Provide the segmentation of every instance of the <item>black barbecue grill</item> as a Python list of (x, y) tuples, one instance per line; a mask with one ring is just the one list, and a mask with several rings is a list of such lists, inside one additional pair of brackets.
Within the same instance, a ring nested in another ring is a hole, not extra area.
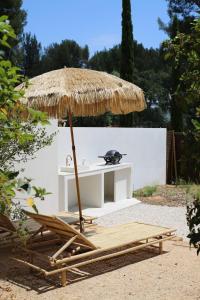
[(106, 160), (106, 165), (108, 164), (112, 165), (119, 164), (119, 163), (123, 156), (128, 155), (126, 154), (121, 154), (116, 150), (112, 150), (108, 151), (104, 156), (97, 156), (100, 158), (104, 158), (105, 162)]

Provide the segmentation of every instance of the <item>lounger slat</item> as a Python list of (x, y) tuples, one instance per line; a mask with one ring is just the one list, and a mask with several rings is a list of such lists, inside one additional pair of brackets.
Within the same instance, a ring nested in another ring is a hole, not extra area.
[[(89, 249), (93, 250), (94, 248), (85, 243), (83, 243), (83, 241), (78, 239), (78, 238), (72, 243), (75, 245), (77, 245), (83, 247), (87, 249)], [(66, 236), (63, 236), (61, 233), (59, 236), (62, 240), (66, 240)]]
[(109, 228), (105, 228), (101, 233), (97, 233), (97, 234), (87, 238), (97, 246), (101, 248), (105, 248), (116, 247), (123, 244), (126, 244), (140, 240), (144, 240), (148, 238), (165, 235), (169, 234), (174, 232), (175, 230), (158, 226), (153, 226), (140, 223), (130, 223), (126, 224), (115, 226)]
[[(35, 220), (39, 222), (51, 224), (54, 224), (56, 221), (57, 220), (56, 217), (52, 216), (52, 218), (50, 217), (44, 216), (43, 218), (43, 215), (39, 215), (39, 216), (35, 214), (34, 219)], [(33, 214), (27, 213), (32, 219)]]
[(2, 214), (0, 214), (0, 228), (4, 229), (6, 231), (12, 232), (16, 232), (16, 229), (11, 220), (6, 216)]
[[(44, 221), (43, 224), (45, 224), (46, 228), (50, 229), (50, 228), (55, 230), (59, 229), (57, 230), (63, 230), (63, 228), (62, 224), (61, 224), (58, 222), (51, 223), (46, 221)], [(72, 228), (67, 228), (69, 229), (66, 231), (65, 229), (65, 232), (70, 232), (70, 233), (74, 234), (74, 231), (70, 229)], [(39, 219), (38, 222), (40, 222)]]
[[(59, 237), (63, 239), (68, 240), (72, 237), (75, 236), (73, 232), (67, 232), (57, 228), (48, 226), (48, 227), (45, 228), (57, 234), (58, 236), (59, 234)], [(81, 237), (77, 237), (76, 239), (76, 243), (77, 242), (86, 246), (88, 246), (88, 247), (93, 249), (93, 247), (90, 243), (90, 245), (88, 245), (88, 240), (87, 242), (83, 241), (84, 240), (79, 238)]]
[(25, 213), (38, 222), (45, 225), (46, 227), (51, 228), (63, 229), (63, 224), (64, 224), (68, 225), (67, 230), (64, 231), (68, 231), (74, 233), (74, 229), (68, 224), (61, 219), (54, 216), (51, 217), (49, 216), (34, 214), (27, 212)]
[(53, 216), (49, 216), (38, 214), (27, 212), (26, 213), (27, 215), (32, 218), (36, 221), (42, 225), (44, 225), (46, 228), (47, 229), (59, 235), (60, 233), (68, 238), (72, 238), (70, 237), (77, 235), (77, 237), (76, 241), (80, 241), (83, 244), (87, 245), (93, 249), (96, 249), (96, 246), (91, 242), (82, 234), (61, 219), (57, 217)]

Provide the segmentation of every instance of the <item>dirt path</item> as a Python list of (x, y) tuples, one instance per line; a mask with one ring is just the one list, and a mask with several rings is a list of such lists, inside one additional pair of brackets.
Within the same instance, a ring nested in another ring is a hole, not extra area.
[(174, 207), (186, 206), (187, 202), (187, 201), (191, 200), (191, 197), (186, 193), (187, 187), (188, 186), (163, 185), (165, 186), (157, 186), (155, 191), (152, 196), (147, 197), (137, 196), (135, 197), (145, 203), (155, 205), (160, 205)]
[(178, 242), (170, 241), (165, 244), (165, 253), (162, 255), (158, 255), (154, 252), (149, 252), (145, 251), (127, 255), (123, 257), (107, 261), (103, 263), (96, 263), (88, 267), (83, 269), (88, 275), (81, 279), (69, 273), (69, 285), (64, 288), (60, 288), (49, 283), (30, 274), (28, 270), (8, 260), (8, 250), (0, 252), (0, 300), (7, 300), (14, 299), (19, 300), (54, 299), (59, 300), (63, 299), (78, 300), (114, 299), (116, 300), (120, 299), (124, 300), (128, 299), (147, 300), (175, 300), (200, 299), (200, 274), (199, 270), (200, 262), (200, 258), (196, 256), (194, 248), (190, 251), (186, 242)]

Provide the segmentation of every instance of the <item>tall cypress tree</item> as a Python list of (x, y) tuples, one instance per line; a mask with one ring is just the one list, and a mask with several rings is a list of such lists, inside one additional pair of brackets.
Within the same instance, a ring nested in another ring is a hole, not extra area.
[(134, 70), (134, 63), (133, 42), (133, 29), (131, 17), (131, 5), (130, 0), (122, 0), (122, 31), (121, 52), (121, 58), (120, 73), (120, 77), (130, 82), (134, 81), (133, 80)]
[[(122, 0), (122, 31), (121, 52), (120, 73), (121, 78), (130, 82), (133, 82), (134, 68), (134, 62), (133, 41), (133, 28), (131, 16), (131, 5), (130, 0)], [(133, 120), (133, 113), (128, 114), (130, 115), (124, 116), (120, 116), (120, 126), (124, 127), (127, 126), (132, 126)]]

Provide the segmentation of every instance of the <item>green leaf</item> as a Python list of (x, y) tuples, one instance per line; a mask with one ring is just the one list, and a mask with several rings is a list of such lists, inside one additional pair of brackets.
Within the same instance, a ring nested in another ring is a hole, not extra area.
[(35, 204), (32, 206), (32, 207), (34, 211), (38, 214), (38, 210)]
[(28, 191), (30, 185), (27, 183), (26, 183), (21, 186), (19, 187), (22, 189), (26, 191)]
[(3, 214), (5, 213), (6, 206), (4, 201), (1, 200), (0, 203), (0, 213)]
[[(0, 136), (0, 211), (12, 216), (20, 220), (24, 218), (22, 210), (21, 204), (14, 201), (17, 192), (20, 191), (29, 196), (32, 197), (32, 191), (31, 180), (20, 176), (22, 171), (15, 171), (16, 162), (23, 163), (34, 157), (35, 153), (42, 148), (51, 144), (54, 135), (47, 135), (47, 134), (44, 128), (39, 128), (35, 125), (41, 124), (43, 125), (48, 124), (48, 118), (46, 114), (32, 109), (29, 109), (24, 105), (20, 101), (25, 92), (24, 87), (28, 85), (27, 79), (22, 76), (20, 68), (13, 65), (9, 59), (3, 59), (4, 54), (0, 49), (0, 125), (1, 129)], [(7, 16), (0, 16), (0, 48), (10, 47), (9, 42), (14, 38), (16, 38), (14, 31), (7, 20)], [(44, 188), (35, 188), (35, 196), (44, 201), (44, 196), (48, 194)], [(20, 90), (16, 90), (16, 86), (23, 82), (24, 86)], [(38, 212), (37, 208), (34, 204), (33, 209)]]
[(11, 180), (15, 178), (19, 175), (19, 171), (15, 171), (17, 172), (9, 172), (7, 173), (9, 181), (10, 180)]

